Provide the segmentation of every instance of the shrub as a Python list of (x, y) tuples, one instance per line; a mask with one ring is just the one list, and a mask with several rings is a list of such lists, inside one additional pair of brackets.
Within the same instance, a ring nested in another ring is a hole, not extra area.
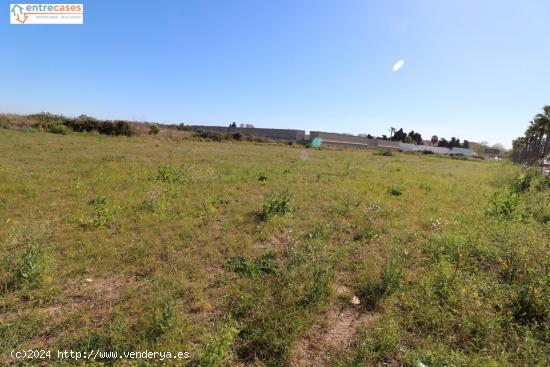
[(165, 182), (170, 181), (174, 179), (175, 175), (173, 168), (168, 164), (162, 164), (158, 166), (156, 179), (159, 181)]
[(185, 170), (183, 166), (178, 169), (173, 168), (170, 164), (160, 164), (157, 169), (156, 180), (163, 182), (177, 182), (184, 183), (186, 180), (186, 175)]
[(188, 125), (183, 124), (185, 123), (180, 123), (176, 128), (177, 130), (182, 131), (192, 131), (192, 127)]
[[(16, 246), (11, 254), (5, 257), (4, 262), (0, 271), (0, 286), (4, 288), (4, 291), (18, 289), (27, 286), (34, 286), (42, 284), (45, 267), (45, 259), (44, 252), (41, 246), (41, 235), (31, 230), (30, 232), (17, 232), (10, 237), (12, 245)], [(2, 290), (0, 288), (0, 295)]]
[(258, 218), (263, 221), (268, 219), (273, 216), (283, 216), (291, 212), (292, 208), (288, 191), (286, 190), (278, 194), (272, 193), (267, 197), (262, 206), (258, 214)]
[(400, 186), (393, 185), (395, 186), (391, 186), (388, 190), (388, 194), (389, 193), (393, 196), (401, 196), (403, 193), (404, 189)]
[(211, 131), (205, 130), (207, 131), (199, 131), (195, 133), (195, 137), (196, 136), (202, 139), (208, 140), (210, 141), (221, 142), (224, 138), (222, 134), (218, 132)]
[(149, 125), (149, 134), (154, 135), (158, 135), (160, 131), (160, 128), (158, 123), (153, 123)]
[(528, 171), (524, 173), (521, 173), (516, 177), (513, 180), (511, 184), (511, 190), (515, 193), (519, 194), (525, 192), (530, 188), (532, 180), (533, 180), (534, 176), (534, 172), (530, 171)]
[(125, 136), (129, 136), (134, 135), (134, 130), (129, 122), (125, 121), (115, 121), (114, 124), (115, 125), (114, 130), (114, 135), (121, 136), (119, 135)]
[(81, 226), (88, 228), (104, 228), (109, 226), (112, 222), (114, 220), (115, 212), (114, 208), (109, 205), (107, 198), (99, 196), (91, 200), (88, 204), (92, 206), (92, 213), (85, 219), (81, 221)]
[(43, 254), (39, 247), (34, 243), (30, 243), (25, 250), (15, 272), (13, 281), (15, 286), (18, 287), (24, 284), (37, 284), (41, 282), (44, 269), (44, 259)]
[(388, 148), (384, 148), (376, 152), (377, 155), (384, 156), (393, 156), (393, 152), (392, 150)]
[(537, 282), (535, 280), (525, 284), (521, 284), (516, 296), (512, 300), (511, 307), (514, 319), (518, 322), (525, 325), (529, 324), (544, 325), (550, 321), (550, 292), (542, 279)]
[(518, 205), (519, 199), (516, 193), (503, 192), (495, 192), (491, 200), (491, 206), (488, 210), (488, 214), (494, 217), (509, 220), (514, 218), (515, 211)]
[(69, 130), (66, 126), (59, 122), (40, 122), (34, 125), (34, 127), (43, 131), (50, 132), (50, 133), (66, 135), (69, 131)]

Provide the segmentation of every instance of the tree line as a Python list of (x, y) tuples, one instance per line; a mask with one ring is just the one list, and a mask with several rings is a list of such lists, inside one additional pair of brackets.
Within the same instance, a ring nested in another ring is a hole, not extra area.
[(519, 137), (513, 141), (512, 159), (517, 163), (529, 165), (535, 165), (540, 162), (545, 158), (548, 158), (550, 151), (550, 104), (543, 107), (542, 112), (534, 116), (525, 132), (524, 136)]
[[(387, 135), (383, 135), (378, 139), (386, 140), (399, 141), (405, 143), (411, 143), (419, 145), (425, 145), (421, 134), (412, 130), (408, 134), (402, 129), (404, 128), (396, 129), (392, 127), (390, 130), (390, 137), (387, 137)], [(464, 148), (470, 148), (470, 144), (468, 140), (460, 141), (460, 139), (453, 137), (449, 140), (433, 135), (430, 140), (433, 146), (451, 148), (457, 147)], [(368, 137), (372, 138), (369, 133)]]

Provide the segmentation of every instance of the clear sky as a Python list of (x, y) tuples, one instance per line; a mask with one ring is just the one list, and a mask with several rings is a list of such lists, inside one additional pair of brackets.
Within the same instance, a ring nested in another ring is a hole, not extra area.
[[(0, 65), (4, 73), (0, 86), (0, 112), (24, 113), (46, 111), (71, 115), (87, 114), (102, 118), (146, 120), (167, 123), (214, 124), (227, 125), (232, 121), (250, 123), (256, 126), (356, 133), (387, 134), (390, 126), (418, 131), (427, 139), (432, 135), (511, 145), (512, 139), (522, 134), (532, 116), (550, 101), (550, 0), (418, 0), (414, 1), (286, 0), (96, 1), (85, 1), (84, 25), (9, 25), (9, 1), (2, 1), (4, 14), (0, 29), (3, 50)], [(392, 66), (400, 59), (406, 60), (403, 69), (393, 73)]]

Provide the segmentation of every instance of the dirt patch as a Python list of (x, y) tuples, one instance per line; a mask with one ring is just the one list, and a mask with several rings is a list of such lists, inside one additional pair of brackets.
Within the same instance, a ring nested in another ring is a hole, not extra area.
[(323, 315), (320, 319), (299, 342), (291, 358), (290, 365), (297, 367), (321, 367), (330, 365), (330, 358), (335, 352), (344, 350), (350, 347), (354, 339), (358, 328), (366, 326), (379, 317), (379, 313), (364, 312), (359, 305), (358, 307), (347, 307), (342, 310), (333, 309)]
[(374, 312), (366, 312), (362, 306), (353, 300), (359, 300), (353, 294), (349, 288), (337, 282), (335, 289), (336, 293), (339, 298), (350, 300), (349, 304), (331, 310), (323, 314), (303, 338), (299, 341), (290, 361), (290, 366), (301, 367), (322, 367), (330, 365), (331, 356), (336, 352), (348, 349), (354, 340), (358, 328), (367, 326), (373, 321), (377, 319), (380, 315)]
[(268, 250), (279, 252), (285, 254), (288, 250), (290, 242), (291, 244), (292, 229), (287, 228), (282, 231), (273, 235), (269, 241), (261, 245)]

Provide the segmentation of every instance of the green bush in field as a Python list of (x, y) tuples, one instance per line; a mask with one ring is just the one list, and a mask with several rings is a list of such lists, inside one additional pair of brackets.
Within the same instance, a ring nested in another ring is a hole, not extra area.
[(187, 177), (185, 167), (175, 168), (171, 165), (167, 163), (163, 163), (165, 164), (161, 164), (157, 167), (156, 180), (163, 182), (173, 182), (184, 183), (187, 181)]
[(92, 207), (92, 211), (87, 218), (81, 220), (81, 226), (88, 228), (103, 228), (107, 227), (111, 225), (114, 219), (115, 215), (115, 208), (111, 205), (106, 197), (99, 196), (91, 200), (87, 203)]
[(153, 123), (149, 125), (149, 134), (154, 135), (158, 135), (160, 131), (160, 127), (158, 123)]
[(534, 176), (533, 172), (529, 171), (528, 171), (524, 173), (521, 173), (512, 181), (511, 188), (513, 192), (518, 194), (523, 193), (529, 189)]
[(287, 190), (277, 193), (270, 193), (264, 202), (258, 214), (258, 220), (264, 221), (274, 216), (283, 216), (287, 214), (292, 212), (293, 209), (290, 202), (290, 196)]
[(491, 201), (491, 206), (488, 210), (488, 214), (494, 217), (508, 220), (512, 219), (516, 217), (516, 208), (518, 207), (519, 199), (516, 193), (502, 192), (497, 192), (492, 195)]
[(389, 193), (393, 196), (400, 196), (403, 194), (404, 190), (402, 186), (394, 185), (388, 189), (388, 193)]
[(388, 148), (384, 148), (384, 149), (379, 150), (374, 154), (381, 156), (392, 156), (394, 155), (392, 150)]
[(15, 251), (4, 259), (3, 269), (5, 273), (0, 272), (0, 287), (4, 287), (4, 291), (18, 289), (29, 286), (37, 286), (42, 283), (46, 266), (45, 261), (44, 251), (41, 245), (41, 234), (35, 233), (33, 229), (28, 229), (29, 233), (22, 233), (16, 232), (10, 236), (8, 240), (15, 246)]

